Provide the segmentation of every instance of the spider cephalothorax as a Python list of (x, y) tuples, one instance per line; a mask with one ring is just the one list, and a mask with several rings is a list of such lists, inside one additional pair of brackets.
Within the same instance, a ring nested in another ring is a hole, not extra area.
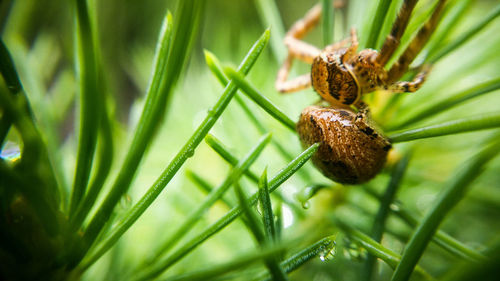
[(351, 67), (342, 60), (345, 55), (345, 49), (341, 49), (334, 52), (325, 52), (315, 58), (311, 68), (311, 81), (313, 87), (322, 98), (331, 104), (340, 103), (347, 105), (353, 104), (360, 97), (360, 87)]

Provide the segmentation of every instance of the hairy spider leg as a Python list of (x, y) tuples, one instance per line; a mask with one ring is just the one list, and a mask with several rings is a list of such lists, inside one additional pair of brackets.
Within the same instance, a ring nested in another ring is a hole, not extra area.
[(294, 57), (307, 63), (311, 64), (316, 56), (320, 54), (321, 50), (312, 45), (306, 43), (300, 40), (302, 38), (317, 25), (321, 16), (321, 5), (317, 4), (310, 9), (303, 18), (294, 23), (285, 36), (284, 42), (288, 49), (289, 53), (283, 64), (279, 70), (275, 84), (277, 90), (283, 93), (295, 92), (307, 88), (311, 86), (311, 81), (310, 74), (302, 75), (287, 81), (288, 75), (292, 65)]
[(295, 92), (300, 90), (305, 89), (311, 86), (311, 79), (310, 74), (305, 74), (294, 78), (290, 80), (287, 80), (288, 75), (293, 61), (293, 57), (290, 53), (281, 67), (278, 72), (277, 78), (275, 83), (275, 87), (279, 92), (284, 93), (288, 93)]
[(290, 54), (295, 57), (308, 63), (312, 63), (313, 59), (321, 53), (321, 50), (312, 45), (311, 45), (300, 40), (317, 25), (320, 19), (321, 15), (321, 5), (317, 4), (310, 9), (303, 18), (294, 23), (290, 29), (285, 35), (284, 42), (288, 49)]
[[(350, 37), (351, 45), (347, 49), (345, 54), (344, 55), (343, 61), (347, 61), (350, 57), (352, 57), (356, 55), (358, 46), (359, 44), (357, 36), (357, 33), (355, 28), (351, 28), (350, 34), (351, 36)], [(333, 46), (337, 47), (336, 48), (332, 48), (332, 52), (333, 51), (342, 47), (343, 46), (339, 43), (343, 43), (342, 41), (338, 43), (340, 44), (334, 44)]]
[(405, 31), (409, 21), (410, 17), (415, 6), (418, 0), (405, 0), (402, 5), (400, 9), (397, 17), (394, 23), (391, 31), (384, 42), (379, 54), (377, 58), (377, 63), (383, 66), (387, 65), (386, 64), (394, 53), (400, 42), (400, 40)]
[[(428, 21), (422, 26), (415, 37), (411, 42), (404, 52), (399, 58), (398, 61), (393, 64), (389, 71), (389, 83), (399, 80), (407, 71), (409, 66), (420, 52), (428, 41), (439, 23), (440, 19), (446, 0), (439, 0), (437, 5)], [(427, 73), (429, 69), (428, 68), (423, 71)], [(416, 81), (419, 75), (416, 76)], [(409, 85), (411, 90), (412, 85)], [(421, 83), (415, 85), (419, 86)], [(417, 87), (414, 91), (415, 91), (419, 88)]]
[(384, 87), (385, 89), (394, 93), (403, 93), (414, 92), (418, 90), (422, 85), (425, 81), (427, 75), (430, 70), (430, 66), (428, 65), (424, 65), (422, 69), (415, 77), (412, 81), (402, 81), (393, 83), (388, 85), (389, 86)]
[[(303, 18), (294, 23), (285, 36), (284, 42), (288, 49), (289, 53), (281, 68), (279, 69), (275, 85), (276, 89), (283, 93), (295, 92), (307, 88), (311, 86), (311, 78), (309, 73), (297, 77), (287, 81), (288, 75), (293, 63), (293, 59), (296, 58), (312, 65), (313, 59), (321, 54), (321, 50), (312, 45), (311, 45), (300, 40), (318, 24), (321, 16), (321, 5), (317, 4), (310, 9)], [(351, 31), (351, 38), (347, 38), (339, 42), (326, 46), (324, 51), (333, 52), (341, 48), (351, 40), (350, 55), (354, 55), (358, 45), (357, 37), (354, 28)]]

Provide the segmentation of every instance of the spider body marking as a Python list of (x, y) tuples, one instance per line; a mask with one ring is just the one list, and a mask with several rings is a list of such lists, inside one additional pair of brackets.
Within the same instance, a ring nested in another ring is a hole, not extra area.
[[(398, 46), (413, 10), (418, 0), (404, 0), (401, 8), (390, 32), (379, 51), (372, 49), (365, 49), (358, 52), (358, 43), (356, 29), (351, 29), (350, 37), (339, 42), (328, 46), (321, 50), (301, 40), (319, 21), (322, 6), (316, 4), (302, 19), (296, 22), (287, 33), (284, 40), (289, 52), (288, 56), (279, 71), (276, 80), (276, 89), (283, 93), (294, 92), (312, 86), (322, 99), (328, 103), (330, 107), (310, 106), (303, 110), (296, 128), (302, 145), (306, 147), (319, 142), (320, 146), (313, 159), (315, 166), (327, 177), (339, 183), (356, 184), (368, 181), (381, 171), (384, 165), (391, 145), (389, 141), (369, 118), (369, 107), (361, 100), (364, 94), (378, 90), (383, 90), (395, 93), (415, 92), (422, 86), (428, 73), (429, 67), (424, 65), (412, 81), (398, 81), (405, 74), (413, 60), (424, 47), (437, 25), (446, 0), (438, 0), (433, 12), (427, 22), (423, 25), (399, 58), (388, 70), (384, 69)], [(289, 71), (295, 58), (311, 64), (311, 73), (302, 75), (290, 80), (287, 79)]]
[[(393, 64), (389, 70), (385, 69), (386, 64), (394, 53), (405, 30), (413, 9), (416, 4), (417, 0), (405, 0), (391, 31), (380, 50), (366, 49), (357, 52), (358, 46), (357, 34), (355, 28), (351, 29), (350, 38), (327, 46), (322, 50), (301, 40), (319, 21), (321, 14), (321, 5), (316, 5), (300, 20), (293, 25), (286, 35), (284, 41), (289, 51), (289, 55), (280, 69), (276, 81), (276, 89), (283, 93), (295, 92), (311, 86), (321, 97), (331, 105), (346, 108), (353, 106), (359, 108), (362, 95), (377, 90), (384, 90), (396, 93), (415, 92), (423, 85), (430, 66), (425, 65), (412, 81), (397, 81), (404, 75), (415, 58), (427, 42), (438, 23), (446, 0), (439, 0), (429, 20), (422, 27), (397, 61)], [(311, 73), (288, 80), (287, 79), (294, 57), (311, 64)], [(350, 40), (350, 46), (345, 46)]]
[(315, 106), (309, 106), (303, 110), (297, 124), (297, 130), (301, 143), (305, 148), (315, 143), (320, 143), (318, 151), (312, 158), (313, 163), (325, 176), (337, 182), (345, 184), (356, 184), (365, 182), (374, 177), (384, 166), (391, 144), (385, 137), (366, 116), (343, 109)]

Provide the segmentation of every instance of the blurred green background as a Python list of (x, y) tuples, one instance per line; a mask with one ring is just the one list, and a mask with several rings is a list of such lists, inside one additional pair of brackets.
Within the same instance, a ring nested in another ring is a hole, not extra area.
[[(75, 135), (78, 87), (74, 62), (75, 21), (71, 1), (57, 0), (43, 1), (24, 0), (0, 2), (2, 38), (12, 54), (43, 134), (47, 137), (52, 129), (59, 142), (67, 185), (72, 181), (76, 152)], [(258, 1), (207, 0), (204, 18), (190, 58), (186, 74), (178, 83), (163, 123), (138, 172), (129, 192), (115, 212), (118, 217), (142, 196), (193, 132), (222, 92), (222, 87), (206, 66), (203, 49), (211, 51), (226, 65), (236, 66), (268, 24), (259, 8)], [(95, 1), (98, 30), (107, 89), (113, 98), (113, 113), (118, 121), (113, 129), (117, 155), (113, 168), (115, 173), (126, 152), (139, 117), (149, 79), (158, 33), (167, 8), (175, 13), (176, 1), (111, 1)], [(147, 212), (141, 217), (112, 250), (83, 276), (83, 280), (110, 280), (136, 266), (198, 206), (205, 196), (185, 175), (186, 170), (194, 171), (216, 186), (224, 179), (231, 167), (203, 142), (196, 152)], [(437, 63), (424, 86), (419, 92), (403, 97), (388, 115), (378, 114), (384, 98), (368, 96), (377, 120), (383, 128), (405, 114), (463, 89), (499, 77), (500, 21), (496, 20), (463, 46)], [(308, 185), (322, 183), (333, 186), (319, 192), (298, 215), (285, 206), (283, 210), (285, 222), (284, 237), (302, 237), (302, 247), (337, 232), (330, 219), (331, 215), (343, 217), (362, 230), (369, 230), (379, 203), (356, 186), (338, 186), (322, 176), (310, 163), (304, 169), (279, 188), (284, 195), (298, 205), (303, 204), (295, 197)], [(414, 153), (397, 198), (408, 208), (423, 213), (431, 206), (444, 183), (465, 160), (476, 152), (491, 130), (415, 141), (395, 145), (395, 158), (411, 147)], [(474, 184), (471, 191), (444, 222), (441, 229), (472, 248), (481, 250), (498, 240), (500, 231), (500, 159), (496, 159)], [(296, 121), (303, 108), (317, 101), (317, 95), (310, 89), (289, 95), (280, 95), (274, 88), (274, 80), (286, 50), (280, 44), (284, 31), (318, 1), (276, 0), (275, 4), (282, 20), (275, 26), (271, 26), (271, 42), (249, 74), (248, 80), (292, 119)], [(256, 247), (253, 238), (240, 221), (230, 225), (169, 270), (164, 276), (170, 276), (230, 260)], [(290, 276), (292, 280), (357, 280), (364, 251), (348, 250), (349, 242), (338, 240), (339, 248), (334, 258), (326, 261), (315, 259)], [(255, 144), (260, 135), (239, 107), (233, 101), (211, 132), (234, 152), (240, 158)], [(342, 39), (349, 27), (357, 27), (361, 37), (366, 35), (372, 1), (351, 0), (348, 8), (336, 14), (335, 39)], [(464, 103), (421, 124), (434, 124), (480, 113), (499, 111), (500, 97), (496, 91)], [(296, 136), (270, 117), (250, 100), (240, 94), (257, 118), (267, 126), (275, 138), (295, 156), (303, 150)], [(438, 276), (448, 271), (458, 260), (432, 243), (420, 263), (431, 275)], [(482, 0), (473, 2), (443, 45), (483, 18), (499, 2)], [(266, 165), (270, 176), (279, 171), (289, 160), (282, 157), (269, 145), (251, 169), (260, 175)], [(389, 224), (395, 232), (384, 236), (383, 245), (400, 253), (404, 246), (401, 238), (409, 235), (411, 229), (392, 217)], [(225, 205), (216, 204), (193, 229), (189, 237), (200, 231), (227, 212)], [(381, 192), (390, 178), (386, 171), (367, 185)], [(377, 280), (387, 280), (393, 271), (381, 262)], [(323, 45), (319, 27), (306, 40), (319, 46)], [(308, 72), (306, 64), (297, 63), (292, 76)], [(245, 280), (259, 269), (252, 268), (234, 278)], [(44, 128), (44, 120), (48, 117), (56, 121), (58, 128)], [(431, 1), (422, 1), (416, 8), (417, 13), (427, 9)], [(250, 192), (256, 190), (254, 184), (244, 179), (241, 184)], [(236, 203), (232, 190), (227, 195)]]

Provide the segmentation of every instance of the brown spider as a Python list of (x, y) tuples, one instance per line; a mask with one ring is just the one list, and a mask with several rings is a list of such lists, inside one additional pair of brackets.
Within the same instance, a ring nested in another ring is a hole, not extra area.
[[(316, 5), (301, 19), (294, 24), (285, 36), (284, 42), (289, 51), (288, 56), (279, 71), (275, 85), (277, 90), (283, 93), (294, 92), (308, 87), (312, 85), (314, 89), (322, 98), (333, 106), (346, 108), (352, 105), (360, 109), (365, 107), (360, 99), (362, 95), (377, 90), (385, 90), (396, 93), (415, 92), (422, 86), (429, 68), (424, 66), (422, 71), (410, 82), (405, 81), (401, 82), (397, 81), (407, 72), (409, 66), (427, 42), (437, 25), (446, 0), (439, 0), (431, 16), (404, 52), (388, 71), (383, 68), (394, 53), (407, 26), (411, 14), (418, 0), (405, 0), (390, 33), (379, 52), (372, 49), (366, 49), (357, 53), (358, 42), (355, 28), (351, 30), (350, 47), (344, 47), (349, 39), (324, 47), (323, 51), (301, 40), (319, 21), (321, 14), (321, 5)], [(303, 75), (287, 81), (287, 77), (294, 57), (312, 65), (310, 74)]]
[[(300, 39), (318, 23), (321, 13), (321, 5), (315, 5), (304, 18), (295, 23), (285, 37), (284, 41), (290, 53), (277, 74), (276, 87), (280, 92), (293, 92), (312, 86), (322, 99), (329, 103), (331, 107), (310, 106), (304, 109), (297, 124), (297, 132), (304, 147), (308, 147), (314, 143), (320, 143), (318, 151), (312, 159), (317, 168), (327, 177), (339, 183), (354, 184), (365, 182), (374, 177), (384, 166), (391, 144), (367, 116), (368, 108), (361, 100), (361, 95), (377, 90), (384, 90), (396, 93), (416, 92), (424, 82), (428, 69), (427, 65), (411, 82), (399, 82), (411, 63), (425, 45), (437, 25), (446, 0), (439, 0), (431, 16), (390, 70), (386, 71), (384, 67), (394, 53), (405, 30), (417, 0), (405, 0), (389, 35), (383, 44), (380, 53), (372, 49), (366, 49), (357, 53), (358, 42), (355, 29), (351, 29), (350, 46), (344, 47), (349, 39), (328, 46), (322, 51)], [(312, 64), (311, 73), (286, 81), (294, 57)], [(351, 110), (351, 105), (358, 109), (357, 113)]]

